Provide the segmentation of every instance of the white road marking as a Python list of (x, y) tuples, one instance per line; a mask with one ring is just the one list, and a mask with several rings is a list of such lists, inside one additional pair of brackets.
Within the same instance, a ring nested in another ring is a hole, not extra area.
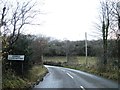
[(84, 90), (86, 89), (82, 86), (79, 87), (83, 90)]
[(73, 76), (68, 73), (66, 74), (71, 77), (73, 80)]
[(62, 69), (61, 69), (64, 73), (66, 71)]

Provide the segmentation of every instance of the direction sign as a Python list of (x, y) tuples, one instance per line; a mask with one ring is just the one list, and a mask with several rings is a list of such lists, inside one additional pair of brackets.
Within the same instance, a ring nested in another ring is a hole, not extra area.
[(17, 60), (24, 61), (24, 55), (8, 55), (8, 60)]

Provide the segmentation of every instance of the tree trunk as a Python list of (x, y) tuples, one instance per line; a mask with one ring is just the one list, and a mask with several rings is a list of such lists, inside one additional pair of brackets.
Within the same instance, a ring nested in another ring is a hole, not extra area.
[(107, 63), (107, 40), (105, 38), (103, 41), (103, 64), (106, 65)]

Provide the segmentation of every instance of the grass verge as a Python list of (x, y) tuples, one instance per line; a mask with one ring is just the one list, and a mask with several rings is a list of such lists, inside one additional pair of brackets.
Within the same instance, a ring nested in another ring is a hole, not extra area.
[(93, 67), (79, 66), (65, 66), (63, 67), (74, 69), (83, 71), (89, 73), (93, 74), (104, 77), (105, 78), (112, 80), (116, 82), (118, 82), (119, 77), (118, 79), (118, 73), (120, 72), (116, 71), (111, 71), (101, 72), (97, 69)]
[(7, 89), (18, 88), (16, 89), (21, 88), (31, 88), (37, 83), (41, 80), (42, 80), (45, 75), (47, 72), (47, 70), (44, 66), (40, 65), (38, 66), (32, 66), (34, 67), (30, 70), (29, 71), (28, 75), (26, 77), (22, 78), (14, 74), (10, 71), (8, 71), (10, 72), (6, 74), (3, 78), (3, 85), (2, 83), (3, 89)]

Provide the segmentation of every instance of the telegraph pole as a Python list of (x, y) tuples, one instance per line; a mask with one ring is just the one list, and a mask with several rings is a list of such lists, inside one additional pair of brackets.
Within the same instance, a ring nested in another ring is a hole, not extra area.
[(85, 32), (85, 52), (86, 58), (85, 56), (86, 63), (86, 67), (87, 65), (87, 55), (88, 57), (87, 52), (87, 32)]

